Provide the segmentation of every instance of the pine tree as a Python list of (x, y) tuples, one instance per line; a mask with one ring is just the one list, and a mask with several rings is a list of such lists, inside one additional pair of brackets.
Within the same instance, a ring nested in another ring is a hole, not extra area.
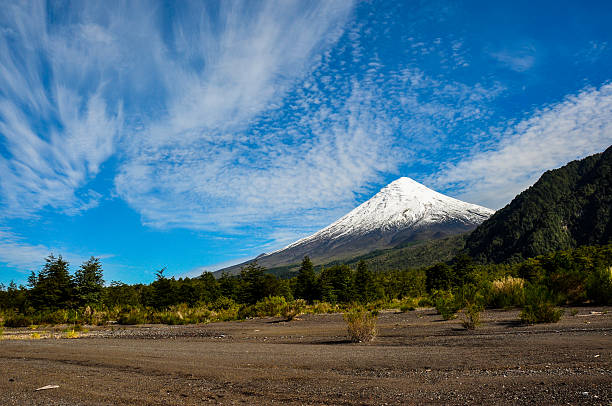
[(360, 260), (355, 273), (354, 284), (355, 299), (363, 304), (375, 300), (377, 293), (373, 273), (369, 270), (365, 261)]
[(75, 273), (75, 285), (76, 298), (81, 306), (92, 305), (99, 305), (102, 301), (102, 294), (104, 281), (103, 278), (103, 271), (99, 259), (92, 256), (89, 260), (82, 264), (80, 268)]
[[(33, 305), (37, 309), (45, 309), (52, 310), (69, 308), (73, 306), (73, 298), (74, 282), (68, 270), (68, 262), (64, 261), (61, 255), (56, 259), (52, 254), (46, 258), (46, 262), (36, 279), (34, 288), (30, 292), (30, 299)], [(34, 279), (30, 274), (29, 283), (33, 283)]]
[(256, 261), (249, 264), (241, 269), (239, 293), (239, 300), (243, 303), (254, 304), (261, 299), (267, 296), (267, 293), (265, 281), (265, 268), (258, 265)]
[(316, 296), (315, 281), (315, 277), (313, 265), (311, 261), (308, 256), (305, 256), (303, 260), (300, 268), (298, 273), (296, 285), (295, 290), (295, 297), (305, 299), (310, 302), (312, 302)]
[(153, 292), (152, 299), (153, 301), (152, 306), (158, 309), (164, 309), (174, 304), (176, 297), (176, 293), (174, 289), (174, 279), (169, 279), (165, 277), (164, 272), (166, 268), (163, 268), (156, 272), (156, 281), (152, 283)]

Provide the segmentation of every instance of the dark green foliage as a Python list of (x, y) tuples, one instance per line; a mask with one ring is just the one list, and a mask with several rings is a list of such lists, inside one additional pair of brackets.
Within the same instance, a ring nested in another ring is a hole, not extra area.
[(380, 297), (385, 296), (389, 299), (401, 299), (405, 297), (420, 297), (426, 295), (426, 274), (424, 270), (420, 269), (408, 269), (406, 270), (394, 270), (374, 273), (378, 292), (379, 291), (383, 293), (376, 296)]
[(218, 280), (219, 291), (222, 296), (230, 298), (236, 301), (239, 300), (238, 295), (240, 283), (241, 281), (239, 276), (232, 276), (224, 272)]
[(74, 291), (74, 282), (68, 271), (68, 263), (62, 259), (61, 254), (57, 259), (51, 254), (46, 260), (44, 267), (36, 276), (30, 275), (29, 282), (32, 287), (29, 293), (29, 299), (33, 307), (37, 309), (51, 310), (72, 308), (75, 304)]
[(607, 244), (612, 241), (612, 146), (604, 152), (578, 161), (573, 161), (561, 168), (544, 173), (534, 185), (520, 194), (509, 204), (497, 212), (470, 234), (466, 242), (466, 250), (470, 255), (483, 262), (519, 262), (525, 259), (560, 250), (566, 250), (584, 245)]
[(268, 295), (264, 295), (264, 286), (265, 268), (261, 267), (255, 262), (253, 262), (242, 268), (240, 276), (241, 282), (239, 289), (239, 298), (241, 303), (254, 304)]
[(27, 301), (28, 292), (24, 286), (17, 286), (12, 280), (6, 288), (3, 284), (0, 284), (0, 309), (10, 309), (23, 311), (27, 306), (28, 302)]
[(456, 318), (456, 314), (461, 308), (461, 304), (457, 297), (451, 291), (447, 290), (440, 291), (435, 291), (433, 296), (434, 298), (434, 304), (437, 311), (442, 316), (444, 320), (448, 320)]
[(174, 304), (177, 293), (176, 284), (171, 280), (164, 276), (165, 267), (156, 272), (156, 280), (151, 284), (153, 291), (147, 305), (154, 307), (157, 309), (164, 309)]
[(537, 285), (531, 285), (526, 290), (526, 295), (525, 306), (520, 314), (520, 317), (523, 322), (527, 324), (544, 323), (557, 323), (564, 312), (555, 306), (556, 300), (553, 293), (548, 290), (545, 286)]
[(478, 282), (474, 280), (476, 268), (476, 265), (472, 259), (472, 258), (464, 254), (461, 254), (452, 260), (452, 266), (454, 270), (455, 280), (455, 285), (461, 286), (467, 283), (475, 283)]
[(352, 301), (354, 298), (352, 290), (353, 284), (353, 276), (352, 271), (348, 265), (336, 265), (329, 268), (325, 268), (320, 272), (318, 280), (318, 289), (321, 294), (321, 300), (336, 304), (337, 302), (346, 303)]
[(354, 298), (357, 301), (364, 304), (371, 302), (377, 299), (378, 295), (376, 283), (373, 273), (369, 270), (365, 261), (361, 260), (358, 264), (355, 274), (353, 286)]
[(82, 264), (80, 268), (76, 271), (74, 276), (75, 288), (75, 294), (77, 302), (81, 306), (93, 305), (97, 306), (102, 303), (102, 294), (104, 282), (103, 277), (103, 271), (99, 259), (92, 256), (89, 260)]
[(107, 307), (124, 306), (137, 306), (140, 302), (142, 285), (128, 285), (124, 283), (116, 281), (112, 281), (109, 287), (105, 288), (104, 293), (104, 303)]
[(596, 268), (587, 281), (587, 296), (598, 304), (608, 305), (612, 305), (612, 266), (603, 266), (601, 265)]
[[(346, 265), (331, 266), (314, 275), (315, 283), (313, 302), (324, 301), (313, 312), (330, 311), (354, 302), (362, 302), (368, 310), (382, 309), (395, 299), (393, 306), (405, 310), (434, 304), (444, 318), (453, 318), (460, 310), (467, 328), (475, 327), (483, 304), (494, 307), (525, 306), (523, 317), (524, 321), (553, 320), (559, 314), (555, 306), (561, 304), (612, 304), (612, 244), (604, 246), (586, 246), (536, 257), (517, 264), (477, 264), (464, 255), (447, 264), (440, 264), (424, 269), (410, 269), (372, 272), (364, 261), (354, 270)], [(68, 272), (68, 264), (60, 258), (49, 257), (39, 274), (33, 273), (29, 279), (30, 289), (12, 283), (7, 287), (0, 285), (0, 315), (8, 326), (25, 326), (30, 324), (80, 322), (103, 324), (111, 319), (125, 323), (160, 323), (181, 324), (214, 320), (232, 320), (262, 314), (262, 301), (269, 297), (286, 304), (282, 311), (274, 311), (275, 315), (281, 314), (288, 319), (298, 314), (306, 303), (301, 299), (294, 301), (292, 292), (298, 292), (298, 278), (283, 280), (267, 273), (264, 268), (252, 263), (238, 276), (222, 276), (218, 281), (208, 272), (197, 278), (166, 278), (163, 270), (158, 272), (156, 281), (148, 285), (129, 285), (117, 282), (101, 288), (100, 301), (96, 305), (97, 289), (92, 289), (94, 299), (83, 300), (85, 289), (79, 290), (79, 286), (87, 286), (85, 268), (91, 267), (93, 280), (102, 281), (101, 266), (95, 258), (87, 262), (75, 273), (76, 285)], [(524, 285), (530, 287), (530, 296), (527, 300)], [(539, 300), (537, 292), (546, 293)]]
[(426, 283), (427, 291), (431, 292), (435, 290), (447, 290), (457, 285), (457, 277), (454, 268), (444, 263), (440, 263), (425, 269), (426, 277)]
[(313, 265), (308, 256), (303, 259), (300, 269), (299, 269), (295, 287), (295, 297), (304, 299), (311, 302), (316, 298), (317, 294), (315, 275)]
[(518, 265), (518, 274), (532, 284), (543, 285), (557, 296), (560, 303), (573, 304), (581, 303), (589, 299), (597, 301), (601, 300), (588, 296), (588, 285), (596, 271), (612, 264), (612, 244), (601, 247), (584, 246), (572, 250), (560, 251), (530, 259)]
[(271, 296), (282, 296), (289, 300), (293, 299), (291, 291), (287, 281), (281, 280), (270, 274), (266, 273), (266, 269), (253, 262), (242, 268), (238, 286), (237, 287), (238, 290), (237, 295), (239, 303), (254, 304), (264, 298)]

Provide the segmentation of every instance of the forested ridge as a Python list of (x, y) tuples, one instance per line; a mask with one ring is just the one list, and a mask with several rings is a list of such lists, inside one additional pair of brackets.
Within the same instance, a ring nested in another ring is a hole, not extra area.
[(612, 146), (605, 151), (570, 163), (560, 168), (545, 172), (535, 184), (523, 192), (474, 230), (468, 237), (466, 243), (466, 253), (479, 261), (498, 263), (503, 262), (515, 262), (559, 250), (565, 250), (584, 245), (606, 244), (612, 241)]

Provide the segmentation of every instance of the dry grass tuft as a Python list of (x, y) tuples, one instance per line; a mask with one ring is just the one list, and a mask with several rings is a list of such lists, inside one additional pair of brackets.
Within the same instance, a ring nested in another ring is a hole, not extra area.
[(354, 308), (344, 314), (344, 320), (346, 320), (349, 337), (353, 342), (368, 342), (373, 340), (377, 334), (376, 321), (377, 323), (377, 314), (373, 312), (367, 311), (363, 308)]

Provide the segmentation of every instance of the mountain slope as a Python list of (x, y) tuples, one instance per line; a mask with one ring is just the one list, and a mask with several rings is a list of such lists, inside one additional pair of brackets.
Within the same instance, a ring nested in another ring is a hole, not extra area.
[[(430, 266), (440, 262), (447, 262), (451, 260), (463, 250), (465, 245), (465, 240), (468, 233), (464, 233), (438, 239), (423, 241), (404, 243), (392, 248), (380, 250), (376, 250), (367, 254), (345, 259), (341, 261), (334, 261), (320, 264), (319, 266), (328, 267), (339, 264), (344, 264), (355, 267), (361, 259), (366, 261), (369, 269), (376, 272), (381, 271), (400, 270), (420, 268)], [(300, 263), (295, 264), (279, 267), (269, 268), (268, 272), (282, 278), (290, 278), (298, 274)]]
[[(394, 247), (402, 243), (435, 239), (470, 231), (491, 215), (493, 211), (484, 207), (468, 203), (440, 194), (409, 178), (403, 177), (385, 187), (370, 199), (327, 227), (280, 250), (258, 257), (258, 263), (269, 268), (298, 263), (306, 254), (317, 264), (340, 260), (366, 254), (372, 251)], [(237, 272), (241, 264), (220, 271)]]
[(580, 160), (571, 162), (561, 168), (545, 172), (535, 184), (520, 194), (507, 205), (478, 227), (466, 240), (466, 252), (479, 260), (487, 262), (513, 262), (559, 250), (564, 250), (583, 245), (607, 244), (612, 238), (612, 146), (604, 152)]

